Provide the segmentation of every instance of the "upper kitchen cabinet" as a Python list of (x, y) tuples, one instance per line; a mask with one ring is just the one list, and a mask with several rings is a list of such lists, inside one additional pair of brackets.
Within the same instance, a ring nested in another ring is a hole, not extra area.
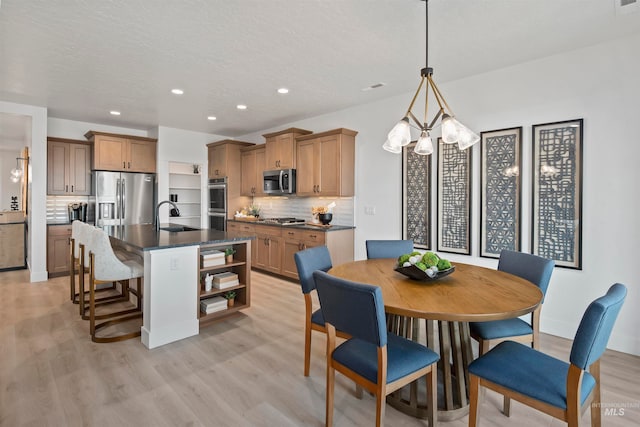
[(92, 131), (85, 133), (85, 137), (94, 143), (93, 170), (99, 170), (156, 173), (156, 160), (157, 140), (152, 138), (107, 133)]
[(315, 196), (346, 197), (354, 195), (355, 138), (358, 132), (348, 129), (341, 128), (320, 133), (297, 137), (297, 196)]
[(264, 144), (251, 147), (243, 148), (241, 154), (241, 169), (242, 173), (241, 184), (241, 196), (263, 196), (263, 172), (265, 169), (265, 164), (266, 148)]
[(207, 144), (208, 150), (208, 175), (209, 179), (228, 177), (231, 184), (232, 179), (237, 182), (239, 189), (241, 176), (240, 174), (241, 160), (240, 148), (255, 145), (252, 143), (234, 140), (223, 140)]
[(296, 145), (295, 141), (297, 137), (312, 134), (312, 132), (307, 130), (295, 128), (290, 128), (284, 130), (262, 135), (266, 140), (266, 170), (291, 169), (296, 168)]
[(48, 137), (47, 142), (47, 194), (52, 195), (90, 195), (91, 191), (91, 145), (87, 142), (68, 139)]

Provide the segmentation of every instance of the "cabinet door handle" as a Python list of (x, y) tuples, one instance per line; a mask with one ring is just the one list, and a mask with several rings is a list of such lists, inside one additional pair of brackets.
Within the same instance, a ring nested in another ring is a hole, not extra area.
[(126, 163), (127, 162), (123, 161), (123, 168), (126, 168)]
[(128, 167), (130, 170), (131, 167), (130, 162), (128, 162)]
[(74, 192), (74, 185), (72, 185), (71, 188), (71, 192)]
[(68, 185), (66, 185), (65, 188), (65, 192), (68, 192), (69, 188), (68, 190)]

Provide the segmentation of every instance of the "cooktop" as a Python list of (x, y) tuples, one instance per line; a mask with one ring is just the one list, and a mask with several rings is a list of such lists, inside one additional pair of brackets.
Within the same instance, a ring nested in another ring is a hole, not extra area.
[(259, 222), (277, 224), (281, 225), (285, 225), (304, 224), (306, 220), (297, 218), (291, 217), (285, 217), (281, 218), (264, 218)]

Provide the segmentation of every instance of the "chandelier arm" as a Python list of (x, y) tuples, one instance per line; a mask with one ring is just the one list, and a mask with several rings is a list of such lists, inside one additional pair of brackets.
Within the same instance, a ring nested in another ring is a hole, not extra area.
[(423, 84), (424, 84), (425, 78), (426, 77), (422, 76), (420, 83), (415, 93), (409, 106), (405, 115), (406, 116), (408, 116), (411, 111), (416, 100), (418, 95), (419, 94)]
[(442, 111), (446, 106), (446, 109), (450, 114), (453, 118), (454, 117), (454, 113), (453, 113), (452, 109), (451, 109), (436, 85), (431, 76), (427, 77), (429, 85), (432, 87), (437, 101)]
[(422, 124), (415, 116), (411, 111), (408, 111), (407, 114), (407, 116), (411, 118), (416, 124), (421, 131), (423, 126)]
[(443, 115), (444, 111), (441, 107), (438, 112), (431, 122), (428, 127), (429, 130), (433, 128), (437, 120)]

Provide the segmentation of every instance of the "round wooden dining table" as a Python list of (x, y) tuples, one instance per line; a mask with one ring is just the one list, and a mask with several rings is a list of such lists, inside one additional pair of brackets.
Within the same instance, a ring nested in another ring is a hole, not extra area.
[[(423, 341), (432, 349), (440, 354), (439, 371), (439, 397), (438, 420), (458, 419), (468, 413), (468, 364), (473, 360), (468, 323), (515, 318), (532, 312), (539, 307), (543, 296), (541, 290), (529, 281), (505, 272), (468, 264), (456, 263), (454, 272), (440, 279), (429, 281), (415, 281), (395, 271), (396, 259), (370, 259), (347, 263), (333, 267), (328, 273), (347, 280), (380, 286), (382, 292), (389, 330), (417, 341)], [(400, 410), (416, 417), (426, 418), (426, 406), (419, 401), (423, 390), (418, 391), (418, 385), (414, 382), (408, 389), (400, 391), (388, 398), (388, 403)], [(426, 319), (424, 330), (420, 325), (419, 319)]]

